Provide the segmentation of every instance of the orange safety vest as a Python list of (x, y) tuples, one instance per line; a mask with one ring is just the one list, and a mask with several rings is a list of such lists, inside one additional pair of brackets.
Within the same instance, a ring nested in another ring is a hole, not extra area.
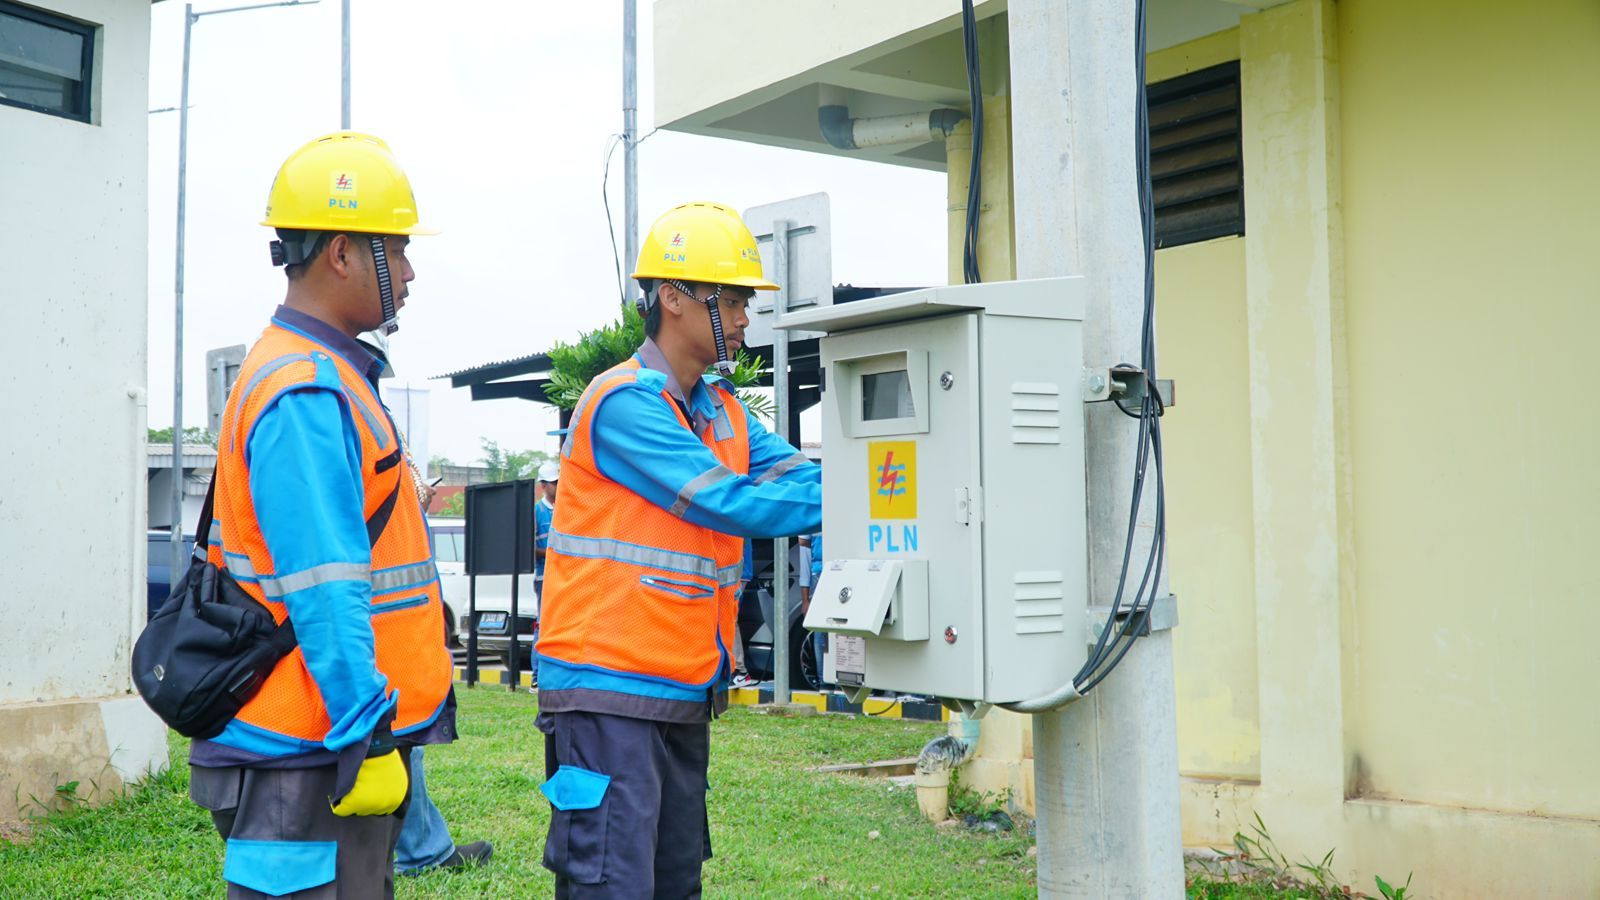
[[(665, 683), (681, 688), (704, 689), (731, 672), (738, 585), (743, 559), (743, 539), (691, 523), (599, 473), (590, 438), (594, 411), (609, 392), (637, 382), (642, 364), (634, 357), (594, 379), (573, 415), (562, 471), (562, 489), (548, 540), (538, 650), (540, 657), (578, 670), (594, 671)], [(738, 399), (719, 384), (706, 385), (722, 403), (729, 430), (707, 428), (702, 439), (723, 466), (742, 476), (749, 473), (749, 430)], [(666, 389), (661, 395), (687, 430), (693, 427)]]
[[(450, 689), (452, 660), (444, 641), (443, 605), (426, 524), (413, 490), (398, 436), (373, 387), (349, 362), (312, 339), (274, 324), (267, 329), (245, 359), (225, 409), (216, 471), (215, 517), (220, 524), (221, 544), (209, 547), (208, 560), (234, 574), (243, 589), (265, 606), (280, 623), (288, 617), (281, 595), (306, 586), (304, 573), (292, 573), (280, 580), (262, 535), (251, 495), (246, 443), (260, 414), (283, 392), (313, 384), (341, 391), (361, 440), (364, 517), (368, 519), (398, 490), (387, 524), (371, 547), (372, 618), (377, 668), (399, 692), (398, 710), (391, 726), (396, 735), (426, 725), (437, 716)], [(243, 706), (235, 721), (282, 736), (310, 742), (323, 741), (331, 722), (299, 646), (277, 664), (255, 697)]]

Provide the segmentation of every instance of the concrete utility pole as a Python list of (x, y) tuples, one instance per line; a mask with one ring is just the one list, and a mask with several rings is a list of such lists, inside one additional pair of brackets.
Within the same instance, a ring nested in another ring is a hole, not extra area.
[[(639, 250), (637, 146), (638, 139), (636, 118), (637, 106), (637, 27), (636, 0), (623, 0), (623, 133), (624, 155), (624, 267), (631, 267), (636, 264)], [(626, 297), (631, 300), (637, 289), (626, 277), (633, 268), (625, 268), (623, 273)]]
[[(1143, 311), (1144, 250), (1136, 181), (1135, 110), (1137, 83), (1135, 5), (1124, 0), (1011, 0), (1009, 16), (1017, 278), (1082, 275), (1090, 280), (1084, 330), (1084, 362), (1091, 367), (1138, 359)], [(1115, 672), (1086, 697), (1057, 711), (1037, 715), (1034, 721), (1039, 860), (1038, 884), (1040, 897), (1179, 898), (1184, 895), (1171, 632), (1164, 629), (1138, 639)], [(1115, 591), (1124, 548), (1139, 426), (1107, 402), (1086, 407), (1090, 606), (1108, 606)], [(1141, 571), (1154, 533), (1154, 492), (1150, 477), (1141, 509), (1133, 569)], [(1168, 594), (1164, 577), (1156, 596)]]
[(341, 129), (348, 131), (351, 127), (351, 0), (341, 0)]
[[(778, 285), (773, 312), (773, 379), (775, 403), (776, 433), (781, 440), (790, 441), (789, 331), (780, 328), (790, 299), (789, 244), (789, 220), (774, 220), (771, 250), (773, 281)], [(772, 646), (774, 692), (773, 703), (781, 707), (792, 701), (789, 613), (790, 608), (789, 581), (788, 538), (778, 538), (773, 542), (774, 552)]]

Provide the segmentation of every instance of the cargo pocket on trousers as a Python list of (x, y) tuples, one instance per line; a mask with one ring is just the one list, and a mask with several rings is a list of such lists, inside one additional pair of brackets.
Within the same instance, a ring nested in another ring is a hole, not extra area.
[(545, 866), (557, 874), (581, 884), (604, 884), (604, 860), (606, 848), (609, 776), (573, 766), (561, 765), (553, 776), (539, 787), (555, 809), (543, 861)]
[(225, 841), (231, 834), (240, 798), (244, 770), (237, 767), (218, 768), (190, 766), (190, 797), (193, 802), (210, 812), (215, 828)]
[(271, 841), (231, 839), (227, 841), (223, 875), (226, 882), (273, 896), (280, 896), (321, 886), (334, 881), (336, 876), (337, 843), (333, 841)]

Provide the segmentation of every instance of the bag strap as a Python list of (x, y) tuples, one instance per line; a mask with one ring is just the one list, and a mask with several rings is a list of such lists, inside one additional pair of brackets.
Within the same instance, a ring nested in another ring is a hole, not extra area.
[(398, 471), (395, 487), (375, 511), (371, 517), (366, 520), (366, 527), (370, 545), (374, 545), (385, 530), (395, 508), (402, 484), (406, 480), (407, 470), (402, 469)]

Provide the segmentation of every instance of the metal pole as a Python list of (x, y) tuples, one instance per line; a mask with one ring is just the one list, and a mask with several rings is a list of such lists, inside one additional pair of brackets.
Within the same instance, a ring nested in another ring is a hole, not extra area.
[[(636, 265), (639, 249), (637, 148), (637, 126), (636, 122), (637, 96), (636, 46), (637, 30), (636, 0), (623, 0), (623, 131), (624, 153), (624, 266)], [(625, 289), (631, 300), (637, 288), (630, 281)]]
[(510, 607), (508, 630), (509, 634), (508, 641), (507, 677), (508, 689), (514, 693), (520, 688), (519, 587), (520, 576), (514, 565), (511, 580)]
[(351, 129), (351, 9), (350, 0), (341, 0), (341, 79), (341, 130)]
[(177, 192), (174, 309), (174, 369), (171, 489), (170, 583), (175, 585), (187, 567), (184, 560), (182, 505), (184, 483), (182, 462), (183, 438), (183, 358), (185, 246), (186, 224), (186, 170), (192, 28), (197, 19), (190, 4), (186, 4), (181, 85), (179, 151)]
[[(1135, 112), (1136, 97), (1135, 5), (1121, 0), (1011, 0), (1009, 11), (1012, 132), (1030, 138), (1013, 144), (1017, 277), (1024, 279), (1079, 273), (1090, 281), (1083, 333), (1084, 363), (1095, 366), (1138, 357), (1143, 314), (1144, 252), (1136, 183)], [(1137, 640), (1116, 671), (1082, 700), (1034, 719), (1039, 896), (1178, 898), (1184, 896), (1171, 631), (1158, 631)], [(1138, 424), (1104, 403), (1085, 406), (1090, 605), (1108, 604), (1114, 592), (1125, 544)], [(1147, 487), (1133, 557), (1142, 565), (1154, 531), (1153, 490)], [(1164, 577), (1156, 595), (1167, 593)]]
[[(773, 222), (772, 249), (772, 281), (779, 286), (774, 304), (773, 339), (773, 360), (776, 434), (787, 442), (790, 437), (789, 406), (789, 332), (780, 328), (789, 300), (788, 232), (790, 222), (779, 218)], [(779, 538), (774, 541), (774, 619), (773, 624), (774, 704), (788, 704), (791, 700), (789, 647), (788, 538)]]
[(468, 687), (475, 687), (479, 679), (478, 666), (478, 619), (476, 607), (476, 575), (469, 575), (469, 592), (467, 654), (466, 681)]

